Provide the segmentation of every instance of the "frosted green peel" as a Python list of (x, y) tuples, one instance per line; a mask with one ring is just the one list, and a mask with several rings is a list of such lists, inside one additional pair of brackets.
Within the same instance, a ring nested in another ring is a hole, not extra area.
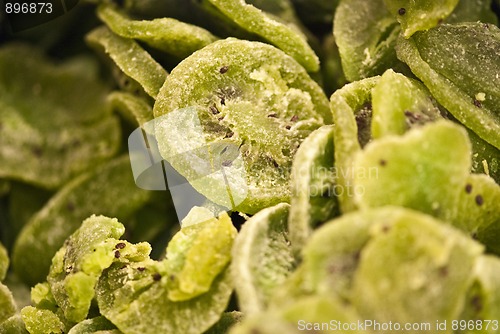
[[(191, 185), (210, 200), (220, 205), (253, 214), (263, 208), (290, 200), (289, 180), (293, 155), (304, 138), (312, 131), (325, 123), (331, 123), (331, 115), (326, 98), (318, 85), (311, 79), (303, 68), (290, 57), (272, 46), (256, 42), (244, 41), (231, 38), (213, 43), (182, 61), (169, 75), (154, 106), (156, 133), (161, 155), (178, 171), (187, 178)], [(234, 193), (232, 199), (227, 197), (227, 183)]]
[(102, 51), (110, 57), (123, 73), (141, 85), (145, 92), (155, 99), (165, 80), (167, 73), (160, 64), (155, 61), (150, 54), (145, 51), (138, 43), (133, 40), (121, 37), (115, 34), (106, 27), (98, 27), (86, 36), (87, 43)]
[(408, 78), (401, 74), (397, 73), (392, 70), (387, 70), (381, 77), (379, 81), (372, 91), (372, 106), (373, 112), (371, 126), (371, 134), (373, 139), (379, 138), (390, 135), (402, 135), (409, 129), (415, 126), (419, 126), (442, 118), (437, 107), (433, 104), (430, 92), (420, 82)]
[(98, 7), (97, 14), (115, 34), (125, 38), (140, 40), (153, 47), (182, 59), (188, 56), (197, 50), (217, 40), (217, 38), (205, 29), (170, 18), (162, 18), (151, 20), (132, 20), (121, 13), (113, 6), (109, 4), (102, 4)]
[(291, 56), (309, 72), (317, 72), (319, 69), (319, 60), (315, 53), (307, 43), (306, 38), (298, 29), (280, 22), (274, 18), (242, 0), (208, 0), (223, 13), (244, 29), (262, 37)]
[[(379, 77), (374, 77), (355, 82), (344, 86), (343, 88), (336, 91), (330, 98), (330, 107), (333, 114), (334, 124), (333, 134), (335, 151), (334, 156), (335, 165), (337, 173), (336, 182), (339, 188), (343, 190), (338, 197), (340, 207), (342, 212), (353, 211), (356, 207), (353, 197), (354, 183), (353, 185), (354, 172), (352, 162), (355, 154), (361, 150), (361, 136), (366, 140), (371, 138), (370, 130), (370, 126), (366, 126), (366, 121), (371, 119), (369, 112), (366, 117), (360, 114), (363, 110), (363, 106), (370, 106), (372, 88), (379, 82)], [(357, 114), (366, 119), (361, 119), (363, 128), (358, 127), (356, 116)]]
[(475, 23), (466, 23), (458, 25), (450, 25), (444, 24), (427, 32), (420, 32), (408, 40), (402, 38), (398, 39), (397, 52), (400, 59), (408, 64), (414, 74), (421, 79), (439, 103), (445, 107), (457, 120), (472, 130), (483, 139), (497, 148), (500, 148), (500, 119), (498, 107), (500, 103), (500, 95), (497, 90), (500, 85), (500, 69), (498, 59), (500, 55), (500, 30), (497, 26)]
[[(468, 139), (466, 131), (458, 125), (451, 122), (442, 120), (419, 128), (414, 128), (401, 137), (388, 136), (368, 144), (363, 151), (358, 154), (354, 162), (355, 177), (354, 182), (358, 190), (355, 194), (356, 203), (362, 208), (366, 208), (387, 205), (396, 205), (411, 208), (450, 221), (456, 214), (459, 192), (463, 191), (470, 168), (471, 145)], [(453, 150), (449, 150), (449, 143), (453, 143)]]
[(233, 249), (233, 262), (231, 270), (240, 307), (244, 313), (249, 315), (264, 311), (267, 307), (273, 293), (285, 280), (288, 275), (293, 271), (295, 263), (287, 234), (287, 223), (290, 205), (283, 203), (260, 211), (246, 222), (235, 241)]
[(288, 223), (291, 243), (296, 253), (298, 253), (316, 225), (331, 218), (338, 213), (338, 203), (335, 184), (336, 175), (334, 167), (334, 147), (333, 139), (334, 135), (333, 126), (324, 126), (309, 135), (301, 145), (294, 158), (291, 177), (292, 193)]
[(398, 21), (401, 25), (401, 29), (404, 37), (407, 38), (411, 37), (417, 31), (427, 30), (436, 26), (451, 14), (459, 2), (466, 2), (468, 1), (450, 0), (384, 0), (388, 10)]

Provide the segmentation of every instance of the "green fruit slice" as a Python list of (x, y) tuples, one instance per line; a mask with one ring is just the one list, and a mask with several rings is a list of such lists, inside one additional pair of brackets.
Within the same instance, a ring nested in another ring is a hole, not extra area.
[[(474, 263), (483, 251), (482, 246), (455, 229), (429, 216), (407, 210), (401, 210), (401, 214), (392, 221), (382, 219), (370, 229), (371, 239), (362, 250), (353, 282), (352, 293), (352, 302), (364, 319), (375, 319), (381, 322), (389, 322), (410, 323), (432, 321), (449, 322), (459, 318), (465, 302), (466, 294), (472, 283)], [(415, 330), (407, 333), (420, 333)]]
[(14, 179), (48, 189), (57, 189), (77, 175), (110, 158), (117, 152), (120, 139), (120, 131), (118, 119), (107, 111), (105, 105), (106, 87), (99, 82), (96, 64), (86, 59), (73, 59), (57, 65), (50, 62), (40, 50), (20, 44), (12, 44), (0, 48), (0, 147), (0, 179)]
[(339, 204), (342, 212), (346, 212), (354, 210), (356, 206), (353, 195), (355, 189), (353, 182), (354, 176), (352, 163), (355, 155), (371, 138), (370, 128), (371, 116), (371, 93), (373, 88), (379, 81), (380, 77), (374, 77), (365, 79), (349, 84), (338, 90), (331, 96), (330, 105), (333, 114), (334, 122), (334, 137), (336, 178), (336, 182), (340, 192), (338, 195)]
[(114, 33), (122, 37), (139, 40), (155, 48), (183, 59), (196, 51), (218, 39), (205, 29), (170, 18), (162, 18), (151, 20), (131, 20), (111, 5), (107, 4), (102, 4), (98, 7), (97, 14), (108, 26)]
[(92, 46), (108, 55), (123, 73), (139, 84), (149, 96), (156, 98), (157, 95), (165, 80), (167, 73), (160, 64), (155, 61), (150, 54), (143, 49), (138, 43), (133, 40), (121, 37), (115, 34), (106, 27), (102, 26), (91, 31), (86, 37), (86, 41)]
[(401, 74), (397, 73), (392, 70), (387, 70), (381, 77), (379, 81), (372, 91), (372, 105), (373, 111), (371, 127), (371, 134), (374, 139), (383, 137), (389, 135), (402, 135), (411, 127), (418, 126), (442, 118), (437, 107), (433, 104), (430, 92), (420, 82), (408, 78)]
[[(363, 151), (358, 154), (354, 162), (355, 177), (354, 182), (358, 191), (354, 194), (356, 201), (361, 208), (365, 208), (389, 205), (396, 205), (410, 208), (442, 218), (446, 221), (451, 221), (455, 216), (459, 194), (464, 188), (466, 179), (469, 174), (470, 166), (471, 145), (468, 139), (466, 131), (460, 126), (449, 121), (441, 120), (409, 131), (402, 137), (388, 136), (368, 144)], [(453, 143), (453, 150), (449, 150), (449, 143)]]
[(240, 308), (246, 314), (255, 314), (266, 309), (275, 289), (281, 285), (292, 271), (295, 263), (287, 236), (287, 221), (290, 205), (283, 203), (272, 207), (264, 209), (248, 220), (244, 225), (235, 241), (233, 249), (233, 261), (231, 269)]
[(408, 64), (414, 74), (421, 79), (438, 102), (442, 105), (459, 121), (496, 148), (500, 150), (500, 118), (499, 114), (500, 96), (498, 88), (500, 84), (500, 66), (498, 60), (500, 53), (500, 30), (497, 26), (474, 23), (453, 24), (444, 24), (425, 32), (419, 32), (409, 39), (399, 38), (396, 49), (399, 58)]
[(360, 0), (341, 0), (335, 12), (333, 33), (339, 49), (343, 69), (347, 80), (351, 82), (383, 73), (387, 69), (398, 63), (394, 48), (400, 28), (396, 21), (386, 8), (383, 0), (374, 0), (370, 1)]
[(167, 78), (154, 106), (156, 133), (161, 155), (202, 194), (219, 205), (249, 213), (254, 213), (265, 207), (288, 201), (290, 195), (289, 180), (293, 156), (303, 139), (312, 131), (325, 123), (331, 123), (328, 101), (319, 87), (298, 63), (278, 49), (266, 44), (231, 38), (215, 42), (182, 61)]
[(307, 42), (305, 37), (296, 27), (295, 29), (277, 20), (273, 17), (253, 6), (248, 4), (243, 0), (208, 0), (223, 13), (244, 29), (262, 37), (291, 56), (309, 72), (317, 72), (319, 69), (319, 62), (318, 58)]
[(151, 193), (140, 189), (135, 185), (131, 171), (129, 157), (124, 156), (113, 160), (91, 172), (83, 174), (71, 181), (50, 199), (48, 203), (38, 212), (33, 216), (21, 232), (14, 245), (12, 263), (13, 267), (20, 279), (30, 285), (44, 281), (51, 263), (51, 259), (67, 238), (79, 227), (84, 219), (95, 213), (119, 218), (124, 221), (149, 200)]
[(292, 192), (290, 211), (288, 225), (292, 246), (297, 254), (300, 251), (313, 229), (319, 224), (331, 218), (338, 213), (338, 203), (335, 184), (334, 154), (333, 139), (333, 126), (324, 126), (309, 135), (301, 145), (294, 159), (291, 178)]
[(434, 27), (451, 14), (459, 2), (459, 0), (422, 0), (418, 1), (402, 0), (384, 0), (388, 10), (395, 17), (401, 25), (403, 36), (408, 38), (418, 31), (427, 30)]

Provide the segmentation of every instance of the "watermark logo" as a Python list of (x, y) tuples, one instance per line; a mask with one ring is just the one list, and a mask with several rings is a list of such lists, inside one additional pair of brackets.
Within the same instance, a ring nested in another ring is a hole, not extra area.
[[(128, 139), (128, 146), (132, 170), (135, 182), (140, 189), (151, 190), (170, 190), (179, 222), (183, 220), (193, 206), (207, 206), (207, 199), (211, 202), (210, 209), (218, 211), (213, 214), (235, 209), (247, 196), (246, 170), (238, 145), (229, 141), (221, 141), (207, 144), (201, 123), (195, 108), (184, 108), (169, 113), (144, 124), (132, 132)], [(182, 170), (182, 175), (177, 171)]]

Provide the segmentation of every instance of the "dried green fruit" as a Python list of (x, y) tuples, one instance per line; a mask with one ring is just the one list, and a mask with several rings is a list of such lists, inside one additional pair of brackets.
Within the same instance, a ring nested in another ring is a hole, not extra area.
[(7, 286), (1, 283), (0, 284), (0, 323), (1, 323), (16, 313), (16, 304), (13, 297), (12, 293)]
[(155, 99), (165, 80), (167, 73), (160, 64), (155, 61), (138, 43), (133, 40), (121, 37), (115, 34), (105, 27), (98, 27), (86, 36), (86, 41), (91, 45), (109, 55), (109, 56), (120, 69), (123, 73), (141, 85), (145, 92)]
[(104, 316), (99, 316), (94, 318), (85, 320), (80, 322), (71, 328), (68, 334), (112, 334), (110, 333), (117, 334), (122, 333), (108, 320)]
[[(474, 278), (474, 282), (468, 294), (464, 309), (461, 316), (457, 319), (474, 320), (496, 320), (497, 315), (500, 314), (500, 285), (498, 279), (500, 272), (500, 261), (497, 257), (485, 255), (478, 258), (475, 263), (473, 271)], [(486, 322), (482, 331), (477, 331), (477, 333), (498, 333), (498, 324), (491, 323), (487, 330)], [(476, 333), (476, 331), (471, 331), (471, 333)]]
[[(370, 130), (371, 114), (371, 93), (373, 88), (379, 82), (379, 77), (365, 79), (349, 84), (338, 90), (331, 96), (330, 105), (333, 114), (334, 122), (334, 137), (336, 178), (336, 182), (341, 192), (337, 195), (342, 213), (354, 210), (356, 206), (354, 202), (353, 194), (356, 190), (353, 183), (354, 173), (352, 162), (356, 153), (361, 150), (361, 145), (371, 138)], [(368, 113), (363, 116), (364, 106)], [(365, 138), (364, 142), (360, 138)]]
[(402, 135), (410, 128), (432, 122), (442, 118), (437, 107), (434, 104), (431, 96), (427, 89), (420, 82), (408, 78), (401, 74), (396, 73), (392, 70), (387, 70), (381, 77), (379, 81), (372, 91), (372, 104), (373, 112), (371, 124), (371, 134), (374, 139), (380, 138), (389, 135)]
[(131, 20), (117, 10), (113, 5), (103, 3), (98, 7), (97, 14), (108, 26), (115, 34), (125, 38), (140, 40), (151, 46), (169, 54), (176, 56), (182, 59), (188, 56), (197, 50), (217, 40), (217, 38), (205, 29), (170, 18), (163, 18), (155, 19), (150, 21), (146, 20)]
[(254, 213), (263, 208), (289, 200), (289, 181), (292, 158), (301, 142), (312, 131), (325, 123), (331, 123), (331, 115), (326, 98), (318, 85), (312, 81), (303, 68), (291, 58), (272, 46), (257, 42), (243, 41), (231, 38), (213, 43), (182, 61), (167, 78), (154, 106), (156, 134), (161, 155), (202, 194), (215, 203), (247, 213)]
[[(480, 230), (484, 231), (490, 228), (500, 228), (500, 186), (493, 181), (492, 179), (485, 175), (472, 174), (467, 177), (465, 184), (460, 190), (456, 213), (452, 220), (454, 225), (472, 234), (477, 236), (477, 231)], [(487, 237), (485, 245), (493, 247), (498, 253), (499, 249), (496, 242), (493, 242), (494, 239)], [(478, 239), (482, 242), (481, 238), (487, 236), (483, 231)]]
[[(388, 136), (368, 144), (363, 151), (358, 154), (354, 162), (354, 183), (359, 190), (355, 194), (356, 202), (360, 208), (365, 208), (389, 205), (396, 205), (414, 209), (450, 221), (456, 216), (457, 204), (459, 194), (464, 188), (466, 178), (469, 174), (471, 145), (468, 139), (466, 131), (460, 126), (448, 121), (442, 120), (409, 131), (402, 137)], [(449, 143), (453, 143), (453, 150), (449, 150)]]
[(291, 244), (297, 254), (300, 251), (313, 229), (319, 224), (338, 214), (338, 204), (335, 181), (336, 176), (334, 164), (333, 126), (324, 126), (309, 135), (300, 146), (294, 158), (291, 177), (292, 193), (288, 223)]
[(440, 23), (451, 14), (459, 2), (459, 0), (419, 0), (415, 1), (405, 0), (384, 0), (388, 10), (395, 17), (401, 25), (403, 36), (408, 38), (418, 31), (427, 30), (434, 27)]
[(109, 94), (107, 98), (108, 103), (110, 104), (112, 108), (123, 114), (124, 117), (131, 123), (135, 125), (141, 126), (146, 123), (153, 119), (153, 112), (152, 107), (146, 100), (129, 93), (118, 91)]
[(439, 103), (445, 107), (457, 120), (472, 130), (485, 141), (500, 149), (500, 118), (499, 114), (500, 96), (498, 89), (500, 85), (500, 64), (497, 60), (500, 56), (500, 31), (498, 27), (491, 25), (476, 23), (465, 23), (453, 25), (445, 24), (425, 32), (416, 33), (410, 40), (399, 38), (397, 47), (398, 57), (409, 65), (414, 74), (421, 79)]
[(230, 334), (253, 334), (257, 333), (262, 334), (273, 334), (278, 333), (297, 334), (302, 333), (297, 329), (297, 325), (288, 323), (286, 320), (280, 318), (278, 314), (268, 312), (266, 313), (260, 314), (247, 318), (240, 324), (231, 329)]
[(262, 37), (285, 52), (292, 57), (305, 68), (308, 72), (317, 72), (319, 69), (319, 60), (315, 53), (307, 43), (306, 38), (299, 29), (291, 27), (279, 21), (251, 5), (247, 4), (244, 0), (208, 0), (223, 13), (244, 29), (256, 34)]
[(237, 233), (227, 213), (222, 213), (218, 219), (213, 217), (207, 220), (197, 212), (192, 210), (186, 219), (197, 223), (188, 225), (184, 219), (182, 229), (171, 239), (167, 247), (165, 260), (163, 264), (169, 276), (167, 285), (169, 299), (176, 302), (188, 300), (203, 294), (209, 291), (215, 278), (226, 268), (231, 259), (230, 251)]
[(38, 309), (31, 306), (27, 306), (21, 310), (21, 316), (24, 323), (27, 331), (31, 334), (64, 334), (66, 330), (66, 326), (55, 313), (49, 310), (43, 309)]
[(396, 211), (390, 214), (386, 209), (382, 213), (373, 210), (365, 212), (356, 212), (344, 215), (327, 223), (315, 231), (303, 249), (303, 263), (297, 272), (302, 276), (303, 285), (308, 287), (310, 294), (315, 293), (322, 296), (331, 296), (349, 301), (351, 297), (352, 281), (358, 266), (360, 253), (370, 238), (369, 230), (372, 225), (383, 219), (390, 222), (402, 213)]
[(3, 334), (28, 334), (30, 333), (26, 330), (25, 325), (20, 314), (18, 313), (9, 318), (2, 322), (0, 322), (0, 333)]
[(9, 266), (9, 259), (7, 251), (4, 246), (0, 243), (0, 282), (4, 280)]
[(333, 32), (338, 46), (342, 62), (342, 66), (347, 80), (351, 82), (383, 73), (387, 69), (398, 63), (394, 48), (400, 28), (397, 22), (385, 7), (384, 0), (374, 0), (370, 1), (360, 0), (341, 0), (335, 12), (334, 24), (334, 28)]
[(21, 279), (29, 285), (44, 281), (53, 256), (63, 244), (65, 239), (71, 235), (80, 225), (83, 220), (94, 213), (117, 217), (123, 221), (146, 203), (151, 196), (149, 192), (141, 190), (135, 185), (130, 168), (130, 162), (128, 156), (124, 156), (111, 161), (105, 165), (97, 168), (93, 171), (80, 176), (69, 183), (51, 198), (44, 208), (34, 215), (23, 229), (16, 241), (13, 251), (12, 261), (14, 269)]
[(498, 20), (495, 14), (492, 10), (492, 0), (476, 0), (474, 1), (460, 0), (452, 13), (446, 18), (445, 22), (448, 23), (473, 22), (479, 22), (487, 23), (498, 24)]
[(466, 294), (472, 282), (472, 271), (475, 262), (483, 250), (482, 246), (455, 229), (429, 216), (407, 210), (392, 207), (378, 210), (392, 216), (394, 220), (380, 219), (370, 229), (371, 239), (361, 252), (352, 287), (352, 302), (364, 319), (376, 319), (382, 322), (414, 323), (424, 321), (451, 321), (459, 318), (465, 299)]
[(295, 263), (290, 244), (287, 238), (287, 221), (290, 205), (283, 203), (272, 207), (264, 209), (255, 215), (246, 222), (235, 241), (233, 249), (233, 261), (231, 270), (240, 308), (246, 314), (254, 314), (265, 311), (275, 289), (283, 283), (288, 275), (293, 271)]
[(94, 62), (83, 59), (73, 59), (57, 66), (44, 57), (39, 49), (18, 44), (11, 44), (0, 48), (0, 128), (0, 178), (12, 178), (45, 188), (56, 189), (77, 175), (108, 159), (116, 153), (119, 145), (120, 130), (117, 118), (113, 116), (103, 107), (106, 89), (97, 79), (97, 69)]
[[(188, 219), (183, 221), (183, 228), (173, 238), (168, 246), (166, 259), (159, 262), (148, 259), (141, 261), (126, 263), (116, 263), (104, 271), (96, 287), (96, 296), (100, 312), (123, 332), (128, 334), (143, 333), (202, 333), (216, 323), (227, 306), (232, 290), (232, 284), (227, 267), (230, 257), (229, 252), (236, 232), (227, 214), (222, 213), (219, 219), (214, 218), (206, 219), (206, 211), (194, 210), (188, 215)], [(224, 240), (219, 243), (214, 243), (215, 238), (220, 235)]]
[(233, 311), (231, 312), (226, 312), (222, 315), (220, 320), (213, 326), (207, 331), (203, 334), (213, 334), (228, 333), (230, 329), (231, 328), (242, 321), (243, 315), (241, 312), (237, 311)]
[(62, 310), (66, 319), (75, 323), (84, 320), (87, 316), (94, 294), (94, 288), (103, 270), (109, 267), (118, 258), (121, 264), (130, 261), (142, 261), (148, 258), (151, 249), (148, 243), (133, 245), (125, 241), (118, 240), (125, 231), (124, 226), (116, 220), (102, 216), (92, 216), (84, 221), (79, 229), (68, 238), (64, 245), (56, 254), (52, 260), (52, 265), (47, 279), (50, 285), (51, 292), (57, 304)]

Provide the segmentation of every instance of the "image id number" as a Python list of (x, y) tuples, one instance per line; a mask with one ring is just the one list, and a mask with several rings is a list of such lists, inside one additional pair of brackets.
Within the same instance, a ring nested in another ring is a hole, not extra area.
[(5, 5), (5, 12), (8, 14), (51, 14), (53, 10), (52, 3), (47, 2), (47, 3), (43, 2), (33, 3), (11, 3), (7, 2)]

